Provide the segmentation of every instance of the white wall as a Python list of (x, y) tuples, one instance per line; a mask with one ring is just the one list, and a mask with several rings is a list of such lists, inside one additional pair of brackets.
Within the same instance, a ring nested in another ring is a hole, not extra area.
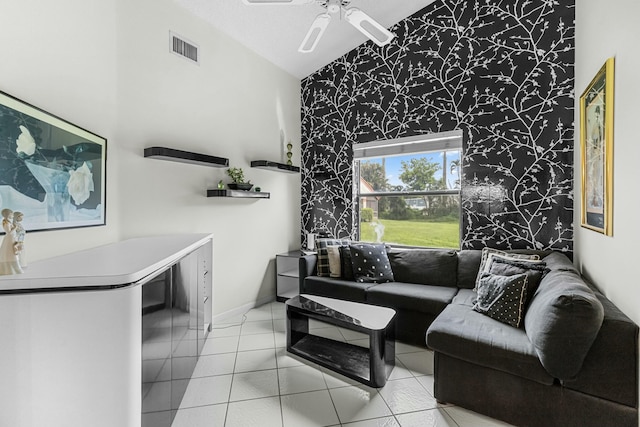
[[(116, 40), (114, 36), (116, 21), (116, 9), (114, 1), (87, 0), (62, 0), (54, 2), (0, 0), (0, 39), (2, 43), (0, 66), (0, 90), (102, 136), (108, 139), (109, 156), (115, 151), (117, 144), (114, 140), (116, 125)], [(117, 240), (120, 235), (117, 218), (118, 201), (115, 196), (118, 180), (113, 167), (114, 163), (109, 161), (107, 171), (107, 188), (111, 196), (107, 201), (107, 226), (61, 231), (41, 232), (29, 234), (26, 241), (30, 261), (73, 251)]]
[[(27, 242), (31, 261), (135, 236), (187, 232), (214, 232), (214, 316), (275, 295), (275, 254), (299, 247), (300, 176), (249, 168), (251, 159), (281, 160), (280, 130), (284, 131), (294, 146), (294, 163), (299, 164), (300, 118), (300, 81), (226, 37), (169, 0), (64, 0), (53, 2), (0, 0), (0, 35), (4, 41), (0, 66), (0, 89), (108, 139), (107, 182), (107, 226), (80, 229), (30, 233)], [(247, 200), (206, 198), (204, 193), (221, 179), (227, 181), (225, 170), (143, 158), (143, 148), (158, 145), (230, 158), (231, 165), (243, 167), (247, 178), (271, 193), (271, 199)], [(169, 52), (170, 29), (200, 45), (202, 60), (199, 67)]]
[[(119, 212), (123, 236), (130, 236), (172, 232), (214, 232), (214, 316), (248, 303), (275, 295), (275, 254), (299, 247), (300, 176), (249, 168), (250, 161), (260, 159), (281, 160), (280, 128), (292, 139), (299, 157), (300, 125), (300, 81), (276, 67), (194, 17), (170, 0), (122, 0), (118, 11), (119, 63), (118, 99), (118, 139), (121, 146), (116, 172), (122, 183), (120, 188), (121, 208)], [(144, 146), (164, 146), (230, 158), (230, 166), (243, 167), (246, 178), (272, 194), (269, 200), (254, 200), (205, 198), (206, 188), (214, 188), (219, 180), (229, 181), (225, 170), (142, 158)], [(169, 52), (169, 29), (201, 46), (201, 62), (198, 66)]]
[[(595, 0), (578, 0), (576, 4), (576, 93), (575, 184), (576, 206), (574, 219), (575, 229), (575, 260), (585, 276), (589, 278), (626, 314), (637, 323), (640, 323), (640, 284), (638, 280), (638, 240), (640, 236), (640, 192), (637, 185), (640, 180), (640, 144), (638, 140), (638, 119), (640, 115), (640, 86), (638, 79), (640, 60), (638, 53), (638, 42), (640, 34), (637, 18), (640, 14), (640, 3), (636, 0), (617, 0), (606, 2)], [(615, 57), (614, 140), (614, 153), (613, 236), (609, 237), (580, 227), (580, 171), (579, 96), (608, 57)]]

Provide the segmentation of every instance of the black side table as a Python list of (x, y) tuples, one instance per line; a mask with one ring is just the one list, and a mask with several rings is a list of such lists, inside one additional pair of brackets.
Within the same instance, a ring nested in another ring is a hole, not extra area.
[[(395, 364), (394, 318), (396, 313), (394, 309), (305, 294), (286, 300), (287, 326), (287, 351), (372, 387), (383, 387)], [(309, 319), (314, 319), (368, 335), (370, 342), (369, 348), (362, 347), (309, 334)]]

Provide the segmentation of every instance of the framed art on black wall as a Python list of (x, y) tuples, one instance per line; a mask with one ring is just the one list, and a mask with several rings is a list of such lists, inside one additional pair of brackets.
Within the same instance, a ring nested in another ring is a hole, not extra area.
[(612, 235), (613, 175), (613, 117), (614, 87), (614, 58), (609, 58), (601, 68), (582, 94), (580, 100), (581, 175), (582, 179), (581, 198), (581, 226), (608, 235)]
[(28, 231), (34, 231), (105, 225), (106, 182), (106, 139), (101, 137), (0, 91), (0, 206), (24, 214), (23, 226)]

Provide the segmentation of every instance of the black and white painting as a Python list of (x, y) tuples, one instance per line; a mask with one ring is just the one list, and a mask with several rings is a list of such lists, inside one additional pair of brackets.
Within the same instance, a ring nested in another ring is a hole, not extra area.
[(485, 247), (572, 250), (573, 204), (574, 2), (538, 1), (440, 0), (390, 28), (397, 36), (389, 46), (379, 47), (369, 41), (308, 77), (302, 83), (302, 232), (325, 230), (335, 237), (354, 237), (353, 162), (352, 144), (459, 129), (464, 132), (461, 190), (462, 214), (461, 246), (468, 249)]
[(24, 214), (23, 227), (28, 231), (105, 225), (106, 147), (105, 139), (4, 93), (0, 93), (0, 207)]

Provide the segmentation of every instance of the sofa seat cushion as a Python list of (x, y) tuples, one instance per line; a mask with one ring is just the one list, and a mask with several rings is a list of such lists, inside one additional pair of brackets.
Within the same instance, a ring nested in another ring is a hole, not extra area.
[(363, 283), (327, 277), (309, 276), (304, 279), (304, 286), (303, 293), (340, 299), (357, 302), (366, 302), (366, 289), (376, 284), (372, 283)]
[(409, 249), (391, 248), (388, 253), (389, 260), (392, 268), (394, 277), (396, 282), (412, 283), (429, 285), (455, 287), (457, 286), (457, 269), (458, 261), (456, 252), (451, 250), (431, 249)]
[(554, 382), (554, 378), (545, 370), (537, 356), (536, 352), (523, 329), (510, 326), (486, 316), (473, 310), (471, 306), (459, 304), (451, 304), (434, 321), (427, 331), (426, 340), (427, 346), (435, 351), (472, 363), (529, 379), (540, 383), (549, 385)]
[(477, 298), (477, 293), (472, 289), (459, 289), (458, 293), (457, 293), (452, 302), (452, 304), (465, 305), (471, 307), (474, 305)]
[(378, 305), (386, 306), (399, 310), (408, 310), (436, 315), (440, 313), (453, 299), (458, 289), (440, 286), (418, 285), (410, 283), (390, 282), (376, 285), (367, 289), (366, 294), (367, 302)]

